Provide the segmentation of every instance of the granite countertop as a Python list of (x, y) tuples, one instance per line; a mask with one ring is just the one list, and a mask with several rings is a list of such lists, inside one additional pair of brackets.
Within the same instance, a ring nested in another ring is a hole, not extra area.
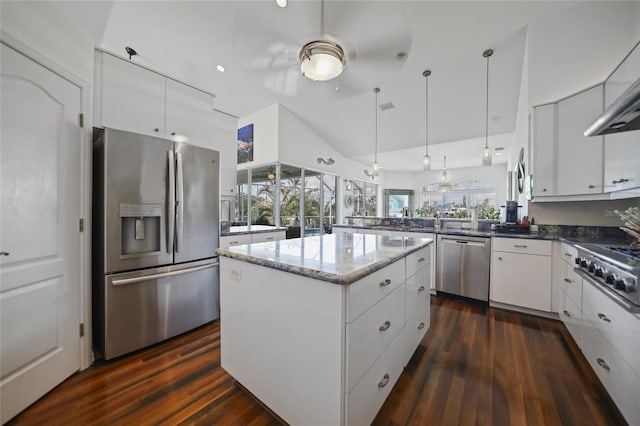
[(356, 233), (338, 233), (277, 241), (235, 246), (228, 248), (220, 248), (215, 251), (218, 255), (272, 268), (307, 277), (337, 284), (350, 284), (432, 243), (432, 239), (401, 236), (384, 236)]
[(280, 227), (265, 225), (252, 225), (250, 230), (248, 226), (231, 226), (228, 231), (221, 232), (221, 236), (248, 234), (263, 233), (277, 231), (285, 231), (288, 229), (285, 227)]
[(556, 234), (541, 233), (517, 234), (513, 233), (500, 233), (492, 231), (481, 231), (455, 227), (447, 228), (421, 227), (410, 227), (367, 225), (334, 225), (335, 228), (344, 228), (368, 230), (379, 230), (398, 231), (410, 233), (429, 233), (449, 235), (475, 236), (480, 237), (494, 237), (517, 238), (532, 239), (555, 240), (559, 238)]

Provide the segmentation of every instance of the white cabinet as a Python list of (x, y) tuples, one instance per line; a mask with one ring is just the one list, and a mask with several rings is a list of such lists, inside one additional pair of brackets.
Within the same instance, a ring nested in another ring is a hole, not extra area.
[(96, 72), (98, 76), (96, 80), (95, 109), (94, 122), (96, 126), (115, 128), (152, 136), (165, 137), (165, 77), (134, 64), (105, 53), (96, 52)]
[(556, 194), (555, 186), (556, 178), (556, 104), (552, 103), (535, 107), (533, 109), (531, 125), (532, 125), (532, 147), (531, 145), (532, 157), (533, 191), (534, 197), (547, 196), (551, 196)]
[(601, 84), (564, 99), (558, 102), (557, 111), (557, 195), (599, 194), (603, 192), (603, 140), (601, 136), (590, 137), (584, 136), (584, 132), (603, 111), (603, 85)]
[(235, 246), (239, 245), (250, 244), (251, 242), (251, 234), (238, 234), (236, 235), (228, 235), (220, 237), (219, 244), (221, 248), (226, 248)]
[(285, 230), (279, 230), (275, 231), (265, 232), (234, 234), (226, 235), (220, 237), (220, 247), (225, 248), (239, 245), (273, 241), (284, 240), (286, 232)]
[(551, 311), (551, 241), (509, 238), (494, 238), (492, 244), (491, 280), (490, 289), (491, 301), (500, 303), (547, 312)]
[(251, 243), (255, 243), (264, 242), (284, 240), (286, 237), (286, 230), (279, 230), (277, 231), (263, 232), (251, 233)]
[(213, 109), (214, 96), (112, 55), (97, 51), (95, 56), (96, 77), (94, 107), (95, 111), (94, 122), (96, 126), (115, 128), (174, 140), (220, 151), (220, 196), (233, 196), (235, 191), (236, 173), (236, 139), (237, 119)]
[[(623, 133), (604, 135), (605, 159), (604, 184), (606, 192), (631, 189), (640, 187), (640, 131), (632, 131)], [(604, 98), (605, 108), (610, 105), (634, 82), (640, 77), (640, 43), (635, 48), (605, 82), (605, 89)]]

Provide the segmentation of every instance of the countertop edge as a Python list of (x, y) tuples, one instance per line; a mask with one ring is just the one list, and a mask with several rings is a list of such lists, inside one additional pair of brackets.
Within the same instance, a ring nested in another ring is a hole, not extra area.
[(544, 240), (557, 240), (559, 236), (551, 234), (535, 234), (499, 233), (491, 231), (479, 231), (467, 229), (447, 229), (425, 228), (419, 228), (415, 227), (409, 228), (404, 228), (400, 229), (394, 226), (358, 225), (334, 225), (334, 228), (343, 229), (372, 230), (376, 230), (411, 233), (429, 233), (447, 235), (454, 235), (486, 237), (511, 238), (537, 239)]

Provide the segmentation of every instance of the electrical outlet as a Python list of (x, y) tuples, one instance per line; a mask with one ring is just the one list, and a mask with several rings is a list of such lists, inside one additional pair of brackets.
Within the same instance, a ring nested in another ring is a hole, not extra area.
[(241, 271), (239, 270), (231, 270), (231, 278), (235, 280), (240, 281), (241, 279)]

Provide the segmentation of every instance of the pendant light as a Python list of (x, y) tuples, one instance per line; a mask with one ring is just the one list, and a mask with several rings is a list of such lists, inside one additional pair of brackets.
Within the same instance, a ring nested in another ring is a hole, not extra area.
[(485, 146), (482, 155), (482, 166), (490, 166), (492, 163), (491, 149), (488, 146), (488, 127), (489, 105), (489, 59), (494, 52), (491, 48), (483, 52), (483, 57), (485, 57), (487, 61), (486, 82), (486, 100), (485, 141)]
[(374, 162), (372, 166), (372, 176), (376, 178), (379, 174), (379, 169), (380, 167), (377, 161), (377, 155), (378, 133), (378, 96), (380, 89), (376, 87), (373, 90), (375, 94), (375, 122), (374, 157)]
[(440, 182), (439, 185), (439, 190), (442, 192), (448, 192), (451, 188), (451, 183), (449, 180), (448, 175), (446, 169), (446, 156), (444, 156), (444, 162), (443, 169)]
[(426, 91), (425, 89), (425, 100), (426, 98), (425, 109), (425, 155), (423, 158), (423, 171), (429, 171), (431, 168), (431, 158), (428, 153), (428, 78), (431, 74), (431, 70), (425, 70), (422, 75), (425, 77), (426, 86), (425, 84)]

